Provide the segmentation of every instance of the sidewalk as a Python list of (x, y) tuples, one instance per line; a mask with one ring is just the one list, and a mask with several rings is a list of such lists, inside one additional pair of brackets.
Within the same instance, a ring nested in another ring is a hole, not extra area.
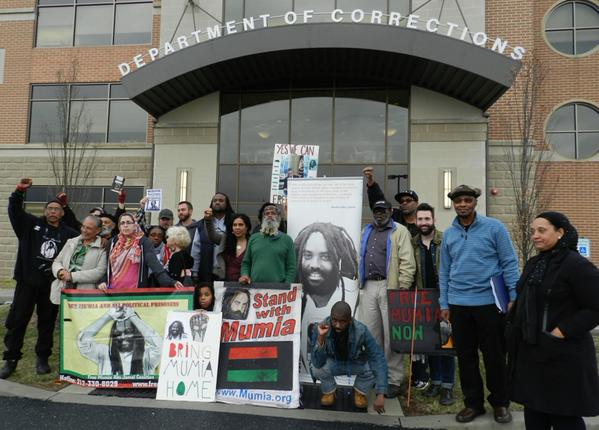
[[(454, 415), (446, 415), (407, 417), (395, 415), (399, 410), (401, 414), (401, 407), (397, 408), (390, 399), (386, 402), (387, 414), (379, 415), (371, 411), (367, 413), (351, 413), (306, 409), (284, 409), (216, 403), (175, 402), (161, 401), (150, 399), (129, 398), (87, 395), (94, 389), (71, 385), (57, 392), (52, 392), (0, 379), (0, 396), (15, 396), (60, 403), (82, 404), (104, 406), (123, 406), (145, 408), (157, 408), (191, 410), (254, 415), (318, 421), (352, 422), (409, 429), (465, 429), (469, 430), (478, 429), (492, 429), (515, 430), (524, 428), (523, 412), (513, 412), (513, 422), (509, 424), (499, 424), (495, 423), (490, 412), (483, 416), (477, 417), (473, 422), (466, 424), (460, 424), (455, 421)], [(586, 420), (588, 430), (599, 430), (599, 418), (595, 417)]]

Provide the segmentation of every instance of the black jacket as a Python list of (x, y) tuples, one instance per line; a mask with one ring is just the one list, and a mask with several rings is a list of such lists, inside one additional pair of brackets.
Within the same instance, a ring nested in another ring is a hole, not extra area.
[[(378, 183), (374, 182), (371, 186), (367, 186), (367, 194), (369, 202), (370, 209), (372, 210), (375, 203), (381, 200), (386, 200), (385, 196)], [(409, 231), (412, 237), (416, 236), (419, 232), (415, 224), (409, 223), (406, 221), (398, 208), (392, 208), (392, 219), (397, 222), (405, 226)]]
[(23, 207), (25, 194), (16, 190), (9, 198), (8, 214), (13, 229), (18, 239), (18, 250), (14, 272), (14, 278), (17, 282), (32, 285), (49, 284), (53, 279), (51, 268), (53, 260), (57, 256), (68, 239), (78, 236), (79, 233), (61, 222), (57, 228), (47, 224), (45, 217), (37, 217), (26, 212)]
[[(510, 379), (510, 397), (513, 401), (542, 412), (561, 415), (582, 416), (599, 415), (599, 381), (595, 349), (590, 330), (599, 325), (599, 270), (589, 261), (572, 250), (563, 250), (551, 258), (537, 294), (537, 343), (533, 345), (524, 342), (520, 330), (508, 327), (508, 343)], [(524, 281), (530, 274), (540, 256), (536, 256), (527, 262), (518, 285), (518, 296), (527, 285)], [(562, 340), (549, 334), (556, 326), (566, 337)], [(514, 316), (511, 311), (510, 318)]]

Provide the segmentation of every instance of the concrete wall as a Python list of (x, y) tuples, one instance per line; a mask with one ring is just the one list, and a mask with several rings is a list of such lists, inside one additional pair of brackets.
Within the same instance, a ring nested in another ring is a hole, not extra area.
[(410, 107), (410, 187), (418, 193), (421, 202), (429, 203), (436, 208), (437, 225), (442, 229), (447, 228), (455, 216), (453, 208), (444, 209), (443, 204), (443, 170), (451, 169), (453, 173), (453, 186), (464, 184), (479, 187), (483, 192), (478, 203), (478, 212), (486, 214), (486, 163), (485, 146), (487, 125), (481, 111), (455, 99), (418, 87), (412, 87)]
[(203, 209), (208, 207), (216, 188), (218, 151), (219, 93), (214, 93), (193, 101), (161, 117), (155, 126), (155, 155), (153, 187), (163, 189), (163, 206), (175, 210), (179, 199), (179, 172), (183, 169), (189, 170), (190, 176), (190, 184), (188, 188), (188, 200), (192, 202), (195, 210), (194, 218), (198, 219), (202, 217)]

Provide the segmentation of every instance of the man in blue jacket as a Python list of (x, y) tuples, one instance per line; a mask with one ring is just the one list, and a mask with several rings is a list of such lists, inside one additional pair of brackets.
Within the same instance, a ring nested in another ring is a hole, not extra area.
[(367, 394), (374, 387), (376, 391), (376, 397), (373, 403), (373, 409), (380, 413), (384, 413), (384, 395), (387, 390), (387, 366), (383, 351), (377, 343), (365, 325), (352, 318), (350, 306), (346, 302), (339, 301), (332, 306), (330, 316), (320, 323), (317, 330), (313, 331), (312, 346), (312, 365), (311, 372), (314, 378), (321, 380), (321, 405), (330, 406), (335, 403), (336, 382), (334, 376), (357, 374), (354, 385), (354, 403), (357, 408), (367, 408), (368, 404)]
[(456, 416), (456, 420), (463, 423), (472, 421), (477, 416), (485, 413), (483, 384), (479, 369), (478, 349), (482, 352), (485, 366), (487, 387), (490, 392), (488, 399), (493, 408), (495, 422), (506, 423), (511, 421), (506, 383), (506, 363), (504, 339), (504, 315), (500, 314), (496, 306), (490, 282), (492, 277), (503, 276), (512, 303), (516, 297), (515, 285), (519, 277), (518, 260), (508, 232), (500, 221), (479, 214), (475, 211), (477, 200), (481, 193), (480, 189), (461, 184), (448, 194), (457, 215), (452, 224), (444, 233), (441, 249), (439, 280), (441, 317), (448, 321), (451, 317), (454, 343), (457, 355), (465, 407)]

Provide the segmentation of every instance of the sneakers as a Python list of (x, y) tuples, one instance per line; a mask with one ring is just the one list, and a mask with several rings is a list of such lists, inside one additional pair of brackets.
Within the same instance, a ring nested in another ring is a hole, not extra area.
[(356, 408), (361, 409), (366, 409), (368, 406), (368, 400), (367, 396), (354, 389), (353, 391), (354, 393), (354, 404)]
[(47, 374), (51, 372), (51, 369), (48, 363), (48, 358), (38, 357), (36, 363), (36, 371), (38, 375), (40, 375)]
[(421, 390), (425, 390), (429, 386), (429, 382), (428, 381), (416, 380), (412, 385), (414, 389), (421, 391)]
[(0, 379), (7, 379), (15, 370), (17, 366), (18, 360), (5, 360), (5, 362), (3, 366), (0, 370)]
[(327, 407), (332, 406), (335, 402), (336, 400), (335, 391), (332, 391), (332, 392), (324, 394), (321, 397), (321, 405)]
[(442, 388), (440, 391), (440, 396), (439, 403), (442, 405), (447, 406), (452, 405), (455, 401), (453, 395), (452, 389), (446, 388)]
[(397, 397), (400, 393), (401, 389), (400, 386), (392, 384), (390, 384), (389, 383), (387, 392), (384, 396), (387, 398), (393, 398)]

